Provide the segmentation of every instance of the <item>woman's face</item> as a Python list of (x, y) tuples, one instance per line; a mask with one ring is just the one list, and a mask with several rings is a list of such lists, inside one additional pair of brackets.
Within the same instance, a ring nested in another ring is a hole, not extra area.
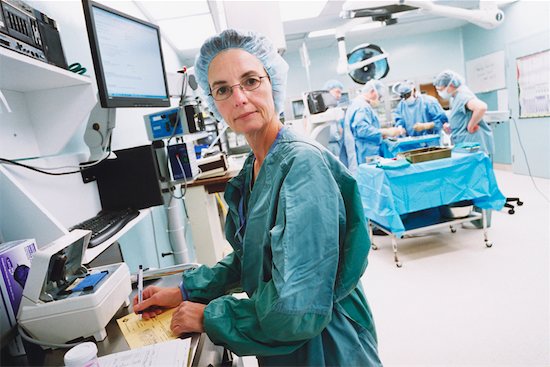
[(229, 49), (219, 53), (211, 62), (208, 71), (208, 80), (212, 94), (217, 88), (224, 87), (232, 89), (232, 93), (227, 99), (215, 102), (218, 111), (233, 131), (245, 134), (254, 133), (264, 128), (273, 121), (277, 121), (272, 93), (271, 84), (269, 78), (260, 78), (261, 82), (258, 88), (250, 91), (242, 90), (238, 84), (245, 86), (250, 82), (250, 78), (255, 78), (268, 76), (262, 64), (256, 57), (241, 49)]

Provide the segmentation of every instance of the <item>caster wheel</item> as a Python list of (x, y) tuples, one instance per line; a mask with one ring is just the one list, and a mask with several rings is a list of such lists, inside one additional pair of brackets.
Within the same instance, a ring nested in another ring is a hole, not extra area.
[(523, 204), (523, 202), (522, 201), (518, 201), (517, 204), (518, 206), (522, 206)]
[(396, 262), (396, 264), (397, 268), (401, 268), (402, 267), (402, 263), (400, 262)]
[(491, 248), (493, 245), (493, 243), (489, 241), (488, 241), (485, 243), (486, 247)]
[(371, 245), (372, 250), (378, 250), (377, 244), (376, 246), (373, 242)]
[(516, 212), (512, 209), (511, 209), (507, 212), (510, 214), (514, 214)]
[(451, 233), (455, 233), (458, 231), (454, 228), (449, 229), (451, 230)]

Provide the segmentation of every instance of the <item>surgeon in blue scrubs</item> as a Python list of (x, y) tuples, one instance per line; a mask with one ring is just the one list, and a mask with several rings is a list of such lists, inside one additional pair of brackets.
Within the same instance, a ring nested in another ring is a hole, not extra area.
[[(490, 125), (482, 119), (487, 109), (487, 105), (482, 101), (476, 97), (474, 93), (465, 85), (462, 77), (457, 73), (451, 70), (444, 70), (435, 78), (433, 84), (436, 88), (437, 92), (441, 98), (450, 100), (451, 110), (449, 122), (444, 124), (443, 128), (451, 137), (453, 144), (463, 143), (479, 143), (480, 149), (486, 153), (492, 159), (494, 152), (494, 143), (492, 130)], [(491, 222), (491, 211), (487, 209), (487, 225), (490, 226)], [(478, 228), (482, 228), (482, 220), (471, 222)], [(475, 211), (481, 212), (481, 209), (473, 207)]]
[(408, 136), (417, 136), (431, 134), (439, 134), (442, 127), (448, 120), (444, 110), (435, 97), (424, 94), (419, 94), (413, 82), (406, 80), (393, 85), (392, 91), (396, 94), (400, 96), (401, 100), (398, 104), (394, 112), (395, 116), (395, 126), (400, 126), (405, 128)]
[(344, 145), (340, 152), (340, 159), (354, 175), (356, 173), (358, 165), (366, 162), (367, 157), (380, 155), (380, 146), (383, 138), (404, 135), (406, 131), (401, 127), (381, 128), (378, 116), (374, 109), (380, 104), (384, 94), (385, 87), (379, 80), (369, 80), (361, 89), (360, 93), (350, 104), (345, 114), (343, 135)]
[[(366, 268), (370, 242), (357, 183), (337, 158), (317, 143), (298, 136), (283, 126), (278, 117), (284, 106), (288, 65), (266, 38), (256, 33), (226, 30), (203, 43), (195, 63), (195, 72), (199, 85), (205, 92), (208, 105), (215, 117), (226, 122), (233, 131), (244, 134), (252, 150), (239, 174), (227, 184), (224, 196), (229, 208), (224, 232), (234, 251), (212, 267), (204, 266), (184, 273), (179, 287), (170, 288), (148, 287), (143, 292), (143, 303), (134, 298), (134, 312), (145, 311), (142, 316), (147, 319), (170, 307), (177, 307), (171, 322), (171, 331), (177, 335), (189, 332), (205, 332), (215, 344), (222, 345), (238, 355), (256, 355), (261, 366), (381, 366), (377, 350), (377, 339), (372, 315), (359, 281)], [(236, 291), (245, 291), (248, 298), (236, 298), (230, 294)]]
[(489, 124), (482, 119), (487, 109), (487, 105), (482, 101), (476, 97), (474, 93), (465, 85), (462, 77), (457, 73), (451, 70), (444, 70), (435, 79), (433, 83), (440, 97), (444, 99), (450, 100), (451, 111), (449, 118), (449, 122), (444, 124), (443, 127), (446, 132), (451, 134), (451, 138), (454, 144), (466, 142), (474, 142), (479, 143), (482, 150), (492, 158), (494, 151), (494, 143), (492, 130)]
[[(336, 124), (331, 125), (330, 135), (328, 148), (335, 156), (339, 156), (342, 145), (341, 139), (343, 128), (343, 118), (337, 121)], [(335, 99), (339, 107), (344, 87), (344, 86), (340, 81), (333, 79), (326, 81), (323, 87), (323, 90), (327, 90)]]

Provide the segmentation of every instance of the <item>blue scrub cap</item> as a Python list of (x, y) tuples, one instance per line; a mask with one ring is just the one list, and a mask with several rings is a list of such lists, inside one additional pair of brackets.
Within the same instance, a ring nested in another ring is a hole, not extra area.
[(360, 92), (363, 94), (367, 93), (374, 89), (377, 91), (379, 96), (383, 96), (385, 87), (384, 86), (380, 81), (373, 79), (369, 81), (361, 88)]
[(325, 84), (323, 88), (323, 90), (327, 90), (329, 91), (333, 89), (339, 89), (342, 91), (344, 90), (344, 86), (340, 81), (336, 80), (332, 79), (334, 80), (328, 80)]
[(283, 111), (284, 107), (285, 94), (288, 66), (285, 60), (279, 55), (271, 42), (264, 36), (254, 32), (239, 31), (232, 29), (228, 29), (206, 40), (202, 46), (195, 60), (195, 75), (199, 85), (205, 93), (208, 106), (216, 119), (222, 120), (222, 117), (217, 109), (213, 98), (209, 96), (210, 88), (208, 81), (208, 71), (211, 61), (222, 51), (229, 49), (241, 49), (257, 57), (264, 67), (270, 79), (276, 113), (279, 114)]
[(411, 92), (415, 87), (415, 83), (409, 80), (405, 80), (394, 85), (392, 89), (392, 92), (400, 96)]
[(463, 84), (463, 78), (457, 73), (451, 70), (444, 70), (434, 79), (433, 84), (436, 87), (442, 87), (440, 86), (447, 87), (452, 82), (453, 86), (457, 88), (461, 85)]

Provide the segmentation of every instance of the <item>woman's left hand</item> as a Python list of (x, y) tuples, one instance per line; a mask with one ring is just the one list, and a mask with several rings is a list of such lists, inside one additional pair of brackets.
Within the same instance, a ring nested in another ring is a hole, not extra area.
[(184, 301), (178, 306), (172, 317), (170, 328), (174, 335), (180, 335), (184, 333), (201, 332), (205, 331), (203, 323), (204, 319), (204, 310), (207, 305), (188, 301)]
[(473, 134), (479, 130), (479, 125), (477, 124), (468, 123), (467, 129), (469, 133)]

